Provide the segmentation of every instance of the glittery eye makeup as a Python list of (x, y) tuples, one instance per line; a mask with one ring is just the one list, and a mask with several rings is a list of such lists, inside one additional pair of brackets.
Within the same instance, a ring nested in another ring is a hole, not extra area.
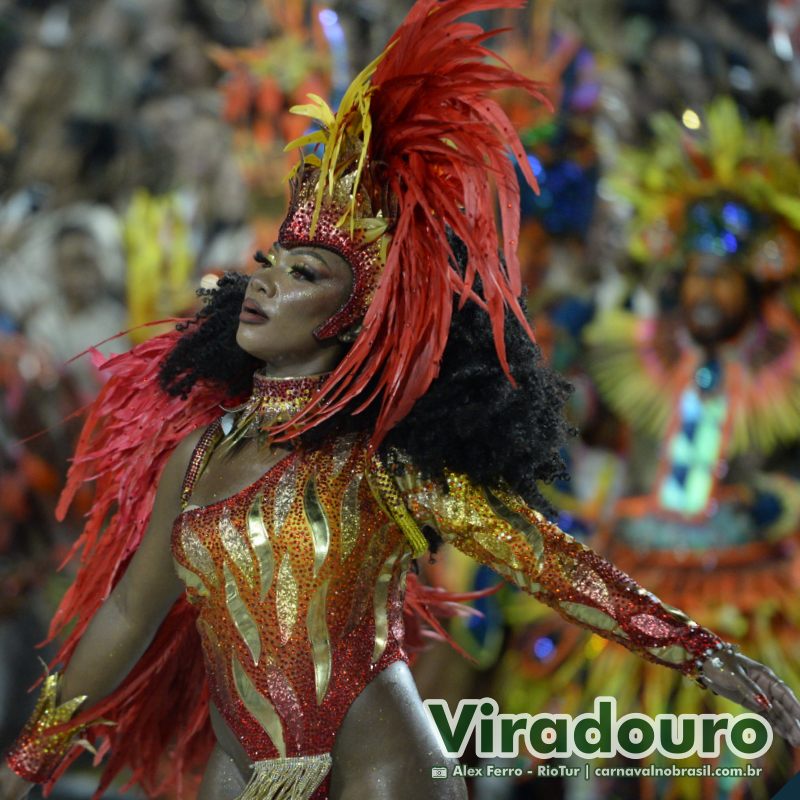
[(295, 264), (290, 267), (290, 273), (298, 279), (313, 283), (319, 279), (319, 275), (312, 269), (302, 264)]

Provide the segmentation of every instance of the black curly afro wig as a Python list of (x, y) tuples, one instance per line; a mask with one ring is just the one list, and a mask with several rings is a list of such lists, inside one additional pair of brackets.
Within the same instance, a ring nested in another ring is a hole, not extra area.
[[(446, 469), (468, 474), (475, 482), (492, 487), (503, 481), (533, 506), (545, 511), (550, 510), (537, 485), (565, 476), (560, 452), (569, 432), (561, 411), (571, 387), (544, 364), (538, 348), (529, 338), (514, 315), (506, 314), (505, 333), (508, 362), (518, 388), (513, 388), (498, 361), (488, 315), (476, 303), (467, 303), (461, 311), (455, 308), (439, 375), (408, 416), (387, 435), (381, 449), (396, 448), (406, 454), (425, 477), (440, 478)], [(186, 333), (161, 365), (161, 387), (170, 394), (187, 397), (196, 380), (217, 382), (228, 398), (247, 396), (251, 388), (253, 373), (260, 364), (236, 345), (239, 312), (248, 280), (241, 274), (229, 274), (220, 279), (217, 289), (199, 291), (207, 302), (194, 320), (184, 324)], [(302, 439), (310, 446), (334, 433), (371, 429), (376, 411), (352, 415), (346, 409), (332, 420), (308, 432)], [(466, 263), (466, 248), (458, 240), (451, 242), (460, 267)]]
[[(512, 385), (499, 363), (488, 314), (475, 303), (469, 302), (460, 310), (455, 307), (439, 375), (402, 422), (389, 432), (383, 447), (394, 447), (408, 454), (415, 466), (427, 477), (438, 478), (446, 469), (467, 474), (476, 482), (491, 487), (503, 481), (533, 506), (545, 511), (551, 511), (536, 485), (566, 477), (561, 450), (570, 432), (563, 415), (563, 407), (571, 389), (568, 383), (544, 364), (538, 346), (532, 342), (520, 323), (510, 312), (505, 317), (505, 341), (508, 364), (518, 387)], [(467, 254), (462, 242), (454, 240), (451, 245), (461, 267), (465, 267)]]

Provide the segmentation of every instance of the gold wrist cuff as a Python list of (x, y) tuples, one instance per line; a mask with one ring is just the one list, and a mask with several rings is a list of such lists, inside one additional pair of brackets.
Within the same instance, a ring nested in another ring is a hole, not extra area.
[(47, 676), (42, 687), (34, 712), (7, 756), (8, 765), (19, 776), (33, 783), (42, 783), (48, 780), (72, 747), (76, 739), (88, 726), (84, 725), (66, 725), (73, 717), (86, 699), (85, 695), (57, 704), (61, 678), (58, 672)]

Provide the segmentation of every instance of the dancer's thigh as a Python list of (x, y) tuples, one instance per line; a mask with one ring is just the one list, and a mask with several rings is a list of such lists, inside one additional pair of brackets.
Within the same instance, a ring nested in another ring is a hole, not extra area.
[(434, 730), (424, 710), (410, 671), (404, 662), (396, 662), (378, 675), (362, 692), (351, 706), (339, 731), (333, 751), (330, 800), (407, 800), (413, 798), (432, 800), (466, 800), (467, 794), (463, 779), (450, 777), (444, 780), (432, 778), (432, 767), (447, 766), (449, 775), (457, 762), (443, 755)]
[(197, 799), (198, 800), (233, 800), (240, 795), (247, 783), (234, 761), (220, 746), (216, 744), (208, 761)]

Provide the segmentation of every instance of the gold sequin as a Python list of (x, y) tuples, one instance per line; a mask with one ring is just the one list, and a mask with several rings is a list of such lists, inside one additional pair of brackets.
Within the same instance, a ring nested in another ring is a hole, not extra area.
[[(622, 640), (632, 650), (676, 665), (687, 674), (693, 674), (696, 655), (715, 645), (717, 638), (637, 585), (629, 578), (525, 504), (523, 500), (504, 488), (488, 490), (475, 484), (465, 475), (447, 473), (445, 486), (422, 478), (411, 464), (399, 457), (394, 459), (404, 468), (396, 482), (403, 491), (403, 498), (418, 522), (432, 525), (444, 539), (533, 594), (571, 620), (604, 632), (607, 638)], [(664, 650), (650, 647), (654, 638), (678, 649)]]
[(33, 713), (7, 757), (12, 769), (22, 768), (29, 775), (40, 774), (31, 781), (44, 783), (70, 750), (78, 737), (90, 726), (112, 724), (104, 720), (95, 720), (81, 725), (67, 724), (77, 713), (87, 696), (82, 695), (58, 704), (61, 680), (60, 673), (52, 673), (45, 678)]
[(604, 612), (589, 606), (574, 602), (562, 601), (560, 604), (561, 608), (570, 616), (579, 621), (601, 630), (614, 631), (618, 625), (617, 621), (612, 617)]
[(372, 663), (376, 663), (383, 653), (386, 647), (388, 636), (388, 614), (387, 603), (389, 587), (395, 562), (398, 556), (398, 552), (394, 552), (385, 562), (377, 579), (374, 597), (375, 635)]
[(330, 528), (328, 520), (317, 491), (315, 475), (311, 475), (305, 485), (303, 500), (303, 507), (306, 519), (312, 534), (314, 549), (314, 563), (313, 572), (314, 576), (318, 575), (321, 568), (327, 556), (330, 544)]
[(273, 512), (273, 530), (275, 536), (279, 536), (291, 508), (295, 496), (296, 474), (296, 464), (292, 462), (279, 479), (275, 489)]
[(502, 564), (505, 568), (504, 572), (508, 574), (510, 569), (512, 573), (519, 570), (522, 566), (521, 562), (507, 542), (499, 538), (496, 530), (491, 528), (487, 529), (477, 528), (473, 534), (475, 541), (485, 550), (497, 559), (498, 565)]
[(691, 658), (690, 654), (680, 645), (671, 645), (667, 646), (646, 648), (649, 653), (658, 658), (669, 663), (678, 664), (683, 664)]
[(219, 531), (222, 542), (230, 558), (244, 576), (252, 584), (254, 577), (254, 567), (252, 556), (237, 527), (233, 525), (228, 514), (224, 512), (219, 523)]
[(289, 555), (285, 554), (279, 568), (276, 591), (276, 607), (282, 644), (286, 644), (290, 639), (297, 620), (298, 606), (298, 588), (292, 567)]
[(405, 578), (412, 560), (412, 554), (410, 550), (405, 550), (399, 561), (399, 568), (400, 572), (399, 577), (399, 582), (402, 586), (405, 592)]
[(316, 696), (318, 705), (322, 703), (326, 695), (331, 675), (332, 663), (330, 643), (326, 618), (327, 610), (327, 601), (328, 581), (326, 580), (316, 591), (309, 604), (307, 619), (307, 629), (312, 648), (315, 676)]
[(341, 553), (342, 559), (348, 558), (354, 547), (359, 535), (359, 523), (360, 519), (359, 506), (359, 490), (362, 477), (361, 473), (356, 473), (349, 482), (343, 496), (341, 506)]
[(223, 568), (225, 580), (226, 596), (226, 604), (231, 617), (240, 635), (247, 646), (255, 664), (259, 663), (261, 652), (261, 642), (258, 627), (248, 611), (239, 593), (235, 579), (227, 564), (224, 564)]
[(691, 619), (681, 610), (663, 601), (661, 603), (664, 608), (677, 620), (692, 627), (697, 627), (697, 623)]
[(258, 559), (260, 574), (260, 599), (264, 599), (272, 584), (274, 573), (274, 552), (265, 523), (262, 511), (263, 495), (259, 493), (248, 510), (247, 519), (247, 527), (249, 538)]
[(515, 570), (512, 574), (511, 579), (514, 584), (518, 586), (527, 588), (531, 584), (527, 576), (524, 571), (520, 570)]
[(352, 453), (355, 437), (352, 435), (341, 437), (336, 443), (332, 457), (332, 473), (333, 477), (338, 477), (349, 459)]
[[(195, 573), (188, 569), (178, 562), (173, 560), (173, 565), (177, 575), (189, 589), (193, 590), (196, 596), (207, 596), (208, 592), (203, 582)], [(193, 597), (189, 594), (187, 598), (191, 602)]]
[(208, 550), (199, 540), (190, 526), (184, 525), (181, 530), (181, 544), (186, 558), (196, 573), (204, 580), (212, 586), (216, 586), (216, 578), (213, 558)]
[(538, 528), (529, 520), (509, 507), (495, 492), (484, 490), (484, 495), (490, 507), (495, 514), (509, 524), (512, 528), (525, 534), (533, 550), (537, 562), (541, 562), (544, 550), (543, 538)]
[[(227, 658), (224, 647), (213, 628), (200, 616), (196, 625), (198, 631), (205, 640), (204, 653), (209, 668), (218, 676), (227, 676)], [(221, 695), (222, 701), (221, 705), (231, 706), (231, 694), (228, 680), (219, 680), (218, 685), (218, 691)]]
[(281, 757), (286, 757), (286, 749), (281, 722), (274, 707), (270, 701), (260, 693), (234, 654), (232, 660), (232, 670), (234, 682), (237, 692), (248, 711), (258, 722), (267, 734)]
[(600, 576), (593, 570), (588, 567), (584, 566), (575, 577), (574, 588), (587, 597), (588, 597), (608, 609), (613, 611), (613, 606), (611, 603), (609, 590), (607, 586)]
[(347, 621), (343, 629), (342, 635), (347, 636), (358, 626), (374, 605), (374, 578), (381, 568), (385, 549), (385, 543), (391, 534), (393, 526), (389, 523), (385, 523), (376, 534), (369, 539), (365, 551), (359, 553), (359, 575), (351, 596), (351, 606)]

